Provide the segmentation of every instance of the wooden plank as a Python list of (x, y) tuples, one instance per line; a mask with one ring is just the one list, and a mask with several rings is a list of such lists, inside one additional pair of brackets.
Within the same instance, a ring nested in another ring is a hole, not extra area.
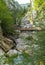
[(40, 28), (21, 28), (18, 30), (23, 31), (29, 31), (33, 30), (36, 31), (36, 30), (40, 31), (42, 29)]

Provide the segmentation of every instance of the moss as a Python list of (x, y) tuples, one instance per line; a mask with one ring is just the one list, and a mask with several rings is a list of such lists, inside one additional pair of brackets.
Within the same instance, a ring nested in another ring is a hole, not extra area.
[(33, 37), (31, 36), (29, 36), (24, 39), (28, 40), (33, 40)]

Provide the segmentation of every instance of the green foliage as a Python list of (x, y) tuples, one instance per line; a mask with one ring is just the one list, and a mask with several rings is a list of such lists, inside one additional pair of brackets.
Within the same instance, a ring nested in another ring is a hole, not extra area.
[(29, 36), (25, 38), (29, 41), (30, 39), (30, 41), (34, 39), (33, 38), (32, 36)]
[[(12, 13), (12, 15), (15, 22), (15, 24), (18, 24), (20, 27), (21, 19), (22, 19), (22, 17), (23, 17), (26, 11), (25, 7), (24, 10), (21, 6), (17, 1), (14, 1), (14, 0), (8, 2), (9, 5), (11, 5), (11, 7), (9, 6), (9, 7)], [(11, 8), (12, 7), (12, 8)]]
[[(31, 34), (33, 33), (29, 34), (32, 36), (24, 37), (22, 35), (22, 39), (24, 39), (24, 41), (26, 44), (27, 45), (30, 47), (27, 49), (31, 50), (32, 49), (31, 53), (32, 52), (31, 56), (28, 54), (23, 53), (18, 55), (19, 56), (14, 57), (16, 56), (8, 57), (8, 60), (6, 60), (13, 65), (15, 64), (16, 65), (29, 65), (27, 64), (32, 65), (41, 65), (40, 62), (41, 61), (45, 62), (45, 31), (39, 31), (41, 32), (36, 32), (36, 34)], [(13, 33), (17, 34), (16, 33), (18, 34), (16, 30), (12, 29), (12, 28), (15, 22), (15, 24), (17, 24), (17, 20), (19, 25), (22, 23), (20, 22), (23, 16), (24, 16), (23, 13), (25, 14), (25, 10), (26, 12), (25, 7), (23, 10), (20, 6), (16, 1), (16, 5), (14, 1), (15, 0), (12, 0), (13, 3), (14, 4), (10, 3), (13, 8), (12, 9), (8, 8), (6, 4), (5, 5), (5, 0), (0, 0), (0, 16), (1, 24), (4, 34), (5, 32), (7, 36), (7, 34), (11, 35), (10, 34), (12, 35)], [(37, 13), (37, 15), (34, 21), (34, 22), (38, 22), (37, 26), (39, 26), (43, 28), (43, 25), (45, 28), (45, 23), (44, 25), (45, 21), (45, 0), (35, 0), (34, 3), (35, 9)], [(2, 59), (2, 57), (0, 57), (1, 61), (0, 59), (0, 62), (5, 59), (7, 58)], [(6, 61), (2, 61), (5, 62), (6, 62)], [(42, 65), (44, 65), (43, 63)], [(16, 8), (16, 6), (17, 6), (17, 7)], [(29, 52), (29, 53), (30, 53), (31, 52)]]
[(11, 26), (13, 26), (14, 22), (9, 10), (5, 2), (5, 0), (0, 0), (0, 15), (1, 25), (4, 33), (10, 33), (11, 31)]
[[(34, 22), (39, 22), (39, 26), (42, 28), (44, 28), (45, 26), (44, 24), (45, 20), (45, 0), (34, 0), (34, 5), (36, 12), (36, 19), (35, 17)], [(42, 24), (42, 22), (43, 22), (43, 23)]]
[[(6, 4), (6, 0), (0, 0), (0, 16), (1, 24), (3, 31), (3, 33), (7, 35), (8, 33), (9, 35), (15, 33), (15, 30), (13, 28), (14, 25), (19, 26), (21, 25), (21, 20), (25, 13), (24, 11), (27, 11), (21, 7), (18, 2), (17, 2), (13, 0), (11, 1), (7, 0), (8, 2), (7, 3), (9, 4)], [(10, 5), (11, 5), (11, 6), (10, 7)]]
[(38, 42), (37, 42), (40, 46), (41, 47), (44, 49), (45, 45), (45, 31), (41, 31), (39, 32), (38, 33)]
[[(21, 20), (24, 15), (25, 12), (24, 12), (24, 9), (19, 5), (19, 3), (13, 0), (12, 0), (12, 2), (10, 1), (7, 2), (8, 3), (8, 5), (6, 4), (6, 0), (0, 0), (0, 20), (1, 20), (1, 25), (3, 30), (3, 33), (7, 35), (7, 34), (12, 34), (15, 33), (14, 29), (12, 29), (15, 23), (16, 25), (20, 26), (21, 25)], [(11, 7), (9, 5), (11, 5)], [(12, 7), (12, 8), (11, 8)]]

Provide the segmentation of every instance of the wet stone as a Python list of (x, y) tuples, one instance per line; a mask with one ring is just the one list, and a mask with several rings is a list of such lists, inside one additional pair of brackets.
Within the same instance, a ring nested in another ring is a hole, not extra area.
[(7, 54), (10, 56), (19, 54), (18, 53), (18, 51), (14, 49), (12, 49), (7, 52)]

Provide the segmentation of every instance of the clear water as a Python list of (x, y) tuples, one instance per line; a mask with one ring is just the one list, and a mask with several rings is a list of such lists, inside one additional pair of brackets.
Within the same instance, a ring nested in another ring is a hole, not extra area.
[[(20, 54), (16, 58), (14, 57), (13, 58), (9, 58), (11, 61), (9, 62), (10, 63), (10, 65), (29, 65), (31, 63), (30, 56), (28, 54), (22, 53), (22, 54)], [(12, 59), (12, 60), (11, 59)]]

